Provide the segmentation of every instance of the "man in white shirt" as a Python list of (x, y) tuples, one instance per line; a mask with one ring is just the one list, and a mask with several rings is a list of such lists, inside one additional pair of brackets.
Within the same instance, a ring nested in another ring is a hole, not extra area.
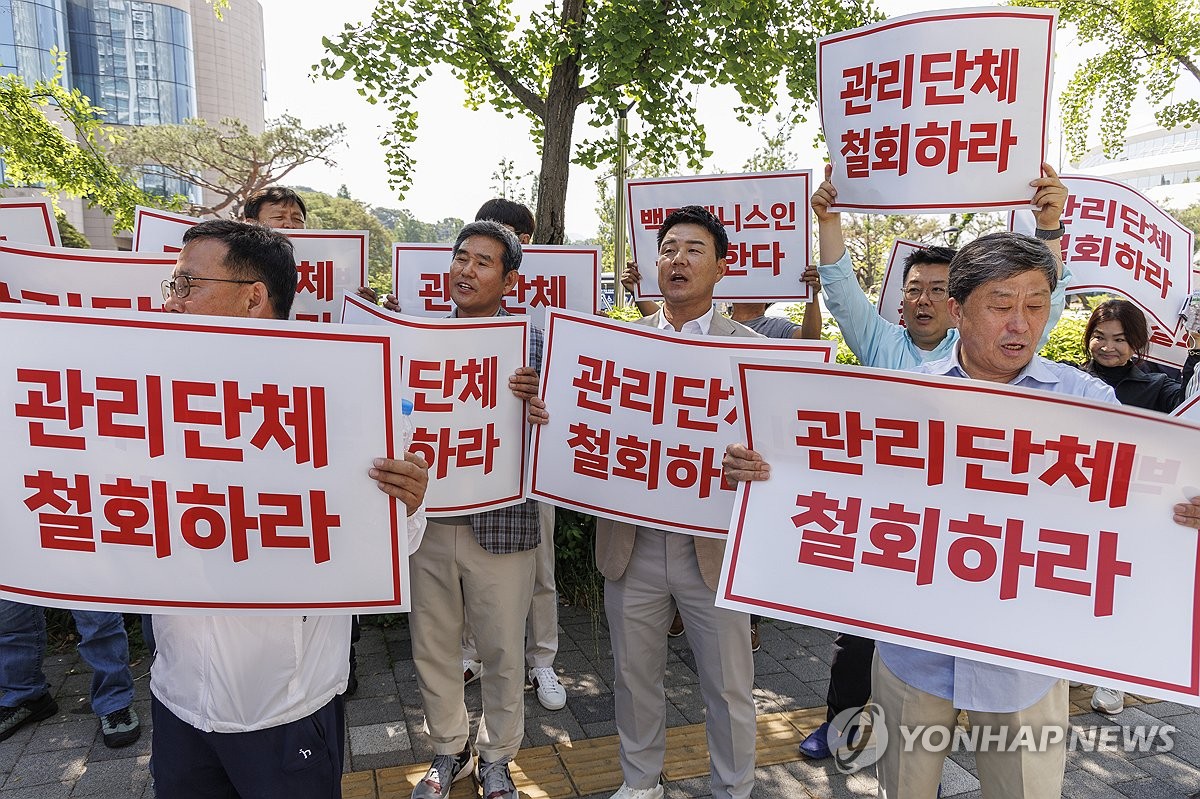
[[(151, 680), (153, 731), (152, 773), (158, 799), (237, 797), (244, 799), (339, 799), (344, 742), (344, 711), (340, 694), (346, 689), (351, 616), (154, 616), (157, 653)], [(216, 219), (196, 225), (187, 232), (172, 278), (164, 284), (165, 310), (170, 312), (237, 317), (287, 319), (295, 295), (296, 269), (290, 240), (262, 226)], [(418, 456), (406, 452), (403, 460), (376, 459), (367, 474), (382, 491), (402, 502), (407, 510), (410, 551), (418, 547), (426, 524), (422, 505), (428, 480), (428, 465)]]

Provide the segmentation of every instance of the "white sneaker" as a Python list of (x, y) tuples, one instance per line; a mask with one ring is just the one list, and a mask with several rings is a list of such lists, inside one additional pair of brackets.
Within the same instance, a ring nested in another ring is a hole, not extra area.
[(480, 678), (482, 670), (482, 663), (477, 660), (463, 659), (463, 665), (464, 685), (468, 685), (476, 681)]
[(660, 782), (651, 788), (645, 789), (638, 789), (632, 788), (623, 783), (621, 787), (609, 799), (662, 799), (663, 795), (663, 788)]
[[(535, 688), (538, 700), (547, 710), (559, 710), (565, 707), (568, 695), (552, 667), (534, 667), (529, 669), (528, 676), (529, 683)], [(658, 794), (661, 796), (661, 787)]]
[(1095, 710), (1110, 715), (1118, 714), (1123, 710), (1125, 693), (1116, 689), (1098, 686), (1094, 688), (1090, 706)]

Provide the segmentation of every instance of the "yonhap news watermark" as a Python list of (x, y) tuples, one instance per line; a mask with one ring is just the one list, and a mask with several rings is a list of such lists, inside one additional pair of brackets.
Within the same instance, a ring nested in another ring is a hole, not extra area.
[(1067, 752), (1169, 753), (1174, 749), (1176, 726), (1167, 723), (1130, 725), (972, 725), (968, 727), (941, 725), (901, 725), (890, 729), (885, 725), (883, 711), (877, 704), (870, 703), (864, 707), (846, 710), (836, 716), (830, 724), (827, 740), (838, 770), (847, 774), (858, 772), (876, 763), (889, 747), (900, 746), (904, 752), (921, 751), (943, 751), (948, 754), (1010, 751), (1041, 751), (1065, 745)]

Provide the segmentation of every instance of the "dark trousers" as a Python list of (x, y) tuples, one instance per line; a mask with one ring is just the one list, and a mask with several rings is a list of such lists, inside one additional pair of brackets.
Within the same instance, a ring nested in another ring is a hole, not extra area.
[(153, 751), (150, 767), (158, 799), (340, 799), (344, 744), (344, 706), (339, 696), (308, 716), (283, 725), (250, 732), (234, 733), (203, 732), (180, 720), (152, 695)]
[(830, 679), (827, 694), (827, 721), (832, 721), (837, 714), (848, 709), (862, 707), (869, 701), (871, 693), (872, 660), (875, 646), (874, 640), (840, 632), (835, 638), (833, 659), (830, 671)]

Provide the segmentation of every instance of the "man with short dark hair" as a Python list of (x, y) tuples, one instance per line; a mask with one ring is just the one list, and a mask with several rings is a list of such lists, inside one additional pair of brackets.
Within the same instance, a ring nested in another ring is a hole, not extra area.
[(522, 245), (530, 243), (535, 229), (535, 218), (531, 210), (522, 203), (502, 198), (495, 198), (484, 203), (478, 210), (475, 216), (476, 221), (492, 220), (512, 230)]
[[(469, 721), (464, 699), (464, 682), (459, 669), (465, 610), (475, 628), (477, 648), (486, 666), (481, 677), (483, 711), (475, 743), (479, 756), (477, 775), (485, 799), (518, 799), (507, 765), (519, 749), (524, 735), (524, 631), (532, 592), (536, 550), (539, 542), (538, 502), (528, 500), (517, 505), (467, 516), (443, 517), (431, 522), (422, 547), (409, 561), (414, 606), (409, 618), (417, 678), (435, 758), (412, 794), (413, 799), (446, 799), (454, 782), (471, 774), (475, 758), (469, 739)], [(514, 233), (495, 221), (478, 221), (466, 224), (455, 241), (449, 275), (454, 318), (485, 318), (508, 315), (501, 305), (504, 294), (516, 284), (523, 251)], [(529, 367), (520, 368), (509, 378), (509, 389), (524, 402), (536, 396), (543, 349), (542, 331), (530, 325)]]
[[(877, 764), (880, 798), (933, 797), (937, 790), (950, 740), (940, 749), (901, 746), (904, 731), (940, 725), (953, 730), (960, 710), (968, 712), (972, 727), (986, 727), (984, 738), (997, 731), (1002, 740), (976, 754), (984, 795), (1055, 799), (1061, 795), (1065, 758), (1065, 735), (1041, 749), (1019, 745), (1020, 731), (1032, 729), (1035, 740), (1047, 741), (1040, 728), (1069, 725), (1066, 680), (880, 641), (875, 654), (871, 698), (881, 709), (889, 742)], [(950, 264), (948, 309), (960, 335), (948, 356), (916, 366), (911, 372), (980, 380), (1052, 392), (1117, 404), (1112, 388), (1077, 369), (1037, 356), (1037, 345), (1051, 313), (1051, 299), (1058, 273), (1058, 260), (1043, 242), (1023, 234), (1004, 232), (980, 237), (960, 250)], [(727, 480), (768, 479), (770, 470), (759, 454), (741, 445), (729, 445), (724, 463)], [(1200, 496), (1173, 506), (1175, 523), (1200, 528)]]
[[(202, 799), (237, 796), (259, 799), (336, 799), (340, 797), (344, 746), (344, 711), (340, 695), (347, 685), (350, 616), (212, 616), (154, 615), (157, 654), (151, 673), (153, 733), (152, 772), (158, 799)], [(260, 225), (213, 219), (189, 229), (172, 276), (162, 284), (166, 311), (201, 315), (287, 320), (295, 293), (296, 271), (291, 242), (283, 235)], [(410, 551), (419, 546), (425, 523), (422, 505), (428, 479), (428, 466), (417, 454), (405, 453), (402, 460), (376, 459), (367, 473), (380, 489), (406, 505)]]
[[(714, 799), (747, 799), (754, 784), (755, 741), (754, 670), (748, 614), (715, 607), (715, 595), (725, 542), (598, 518), (596, 532), (596, 564), (605, 578), (605, 610), (610, 630), (615, 668), (615, 719), (620, 741), (619, 756), (624, 782), (612, 799), (661, 799), (666, 723), (663, 683), (667, 652), (666, 632), (676, 610), (680, 611), (696, 661), (706, 716), (706, 732), (710, 757), (711, 791)], [(703, 335), (757, 337), (756, 333), (716, 313), (713, 303), (714, 286), (726, 274), (728, 241), (722, 222), (701, 206), (687, 206), (670, 213), (659, 230), (658, 281), (664, 299), (662, 309), (635, 322), (662, 330)]]
[(273, 186), (256, 192), (248, 199), (243, 209), (243, 220), (276, 229), (305, 229), (307, 212), (305, 203), (298, 193), (285, 187)]

